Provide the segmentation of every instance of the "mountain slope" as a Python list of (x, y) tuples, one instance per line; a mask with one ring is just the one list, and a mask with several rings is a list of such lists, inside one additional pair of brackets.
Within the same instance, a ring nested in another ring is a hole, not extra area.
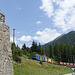
[(67, 42), (71, 45), (75, 43), (75, 31), (72, 31), (68, 33), (60, 36), (55, 39), (52, 41), (42, 46), (45, 48), (45, 47), (49, 48), (50, 44), (55, 45), (53, 44), (60, 43), (66, 43)]

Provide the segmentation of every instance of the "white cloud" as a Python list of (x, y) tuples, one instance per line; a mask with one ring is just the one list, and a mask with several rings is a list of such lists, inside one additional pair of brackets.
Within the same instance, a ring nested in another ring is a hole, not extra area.
[[(48, 17), (52, 17), (53, 23), (54, 21), (54, 26), (60, 28), (61, 28), (62, 31), (72, 30), (75, 29), (75, 0), (41, 0), (42, 2), (42, 6), (39, 8), (46, 12), (46, 15), (47, 13)], [(54, 3), (57, 5), (52, 4)], [(57, 6), (56, 8), (54, 7)], [(58, 8), (57, 9), (57, 7), (58, 7)], [(54, 10), (54, 8), (55, 8), (55, 9)]]
[[(29, 47), (31, 47), (31, 43), (32, 39), (35, 40), (36, 40), (42, 44), (47, 43), (50, 41), (54, 40), (56, 37), (60, 35), (60, 33), (59, 33), (54, 29), (45, 28), (43, 31), (37, 31), (35, 35), (36, 36), (30, 37), (32, 36), (21, 36), (23, 37), (16, 39), (15, 37), (15, 44), (19, 44), (17, 45), (21, 48), (23, 44), (21, 43), (23, 42), (27, 42), (26, 46), (27, 45)], [(10, 41), (13, 42), (13, 37), (10, 37)]]
[(41, 21), (37, 21), (36, 24), (41, 24), (42, 22)]
[(47, 13), (45, 14), (49, 16), (47, 17), (51, 17), (53, 14), (53, 9), (52, 0), (41, 0), (42, 2), (42, 6), (40, 6), (40, 10), (41, 9)]
[(37, 40), (41, 43), (47, 43), (51, 41), (56, 38), (56, 37), (60, 35), (60, 33), (56, 33), (58, 32), (54, 29), (53, 30), (48, 28), (46, 28), (42, 31), (38, 31), (36, 32), (36, 36), (33, 37), (34, 40)]
[(21, 41), (31, 41), (32, 37), (30, 36), (23, 36), (17, 40)]
[(69, 0), (65, 0), (61, 2), (60, 1), (59, 6), (60, 8), (56, 10), (58, 11), (55, 11), (54, 15), (55, 13), (54, 20), (53, 19), (55, 26), (60, 27), (58, 28), (62, 28), (63, 31), (66, 31), (70, 29), (74, 29), (75, 27), (74, 23), (75, 25), (75, 20), (74, 22), (75, 18), (75, 1), (73, 0), (71, 0), (67, 1)]

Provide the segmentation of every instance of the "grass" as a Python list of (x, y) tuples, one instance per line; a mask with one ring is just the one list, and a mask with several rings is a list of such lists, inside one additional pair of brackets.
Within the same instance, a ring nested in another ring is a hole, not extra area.
[(56, 65), (43, 62), (41, 65), (39, 61), (38, 61), (26, 59), (22, 58), (22, 62), (20, 66), (20, 64), (14, 62), (14, 75), (58, 75), (59, 74), (60, 75), (68, 73), (71, 73), (71, 69), (67, 67), (61, 66)]

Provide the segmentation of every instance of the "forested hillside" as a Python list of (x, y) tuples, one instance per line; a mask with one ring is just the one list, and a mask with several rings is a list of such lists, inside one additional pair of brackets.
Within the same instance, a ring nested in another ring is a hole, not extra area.
[(44, 46), (43, 44), (44, 49), (45, 47), (49, 48), (50, 44), (55, 45), (53, 44), (60, 43), (58, 44), (62, 43), (66, 43), (66, 42), (70, 44), (71, 45), (73, 45), (75, 42), (75, 31), (72, 31), (68, 33), (60, 36), (55, 39), (54, 40), (50, 42), (45, 44)]

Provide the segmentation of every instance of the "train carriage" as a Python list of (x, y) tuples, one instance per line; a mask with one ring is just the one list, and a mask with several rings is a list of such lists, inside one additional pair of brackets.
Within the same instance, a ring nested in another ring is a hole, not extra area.
[(39, 61), (40, 60), (40, 56), (35, 54), (33, 54), (32, 57), (32, 59), (38, 60)]
[(51, 59), (49, 58), (47, 58), (47, 62), (50, 63), (51, 63)]
[(42, 57), (42, 61), (45, 62), (45, 57)]
[(58, 64), (63, 65), (65, 63), (61, 62), (58, 62)]
[(65, 63), (68, 65), (70, 65), (70, 63)]
[(45, 56), (45, 62), (47, 62), (47, 58)]
[(52, 65), (54, 63), (52, 59), (51, 61)]
[(63, 64), (64, 65), (66, 65), (65, 61)]
[(40, 61), (42, 61), (42, 57), (40, 55)]
[(73, 66), (73, 63), (70, 63), (71, 66)]

